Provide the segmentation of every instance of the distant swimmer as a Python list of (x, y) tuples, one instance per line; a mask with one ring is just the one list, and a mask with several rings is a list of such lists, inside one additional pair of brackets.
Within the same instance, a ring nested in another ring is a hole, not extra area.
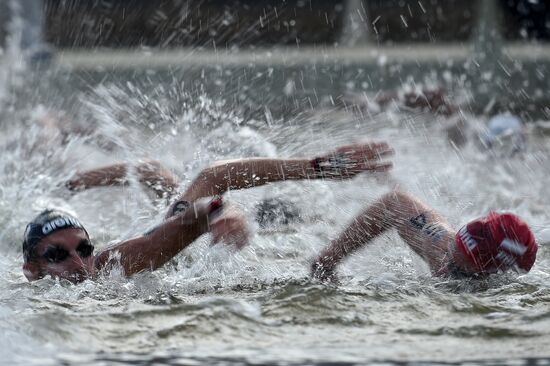
[(302, 222), (300, 210), (293, 202), (279, 198), (269, 198), (263, 200), (256, 205), (256, 213), (255, 217), (261, 229), (264, 229), (290, 225), (291, 223)]
[(522, 272), (528, 272), (534, 264), (538, 247), (533, 234), (528, 225), (514, 214), (490, 212), (487, 216), (471, 221), (457, 231), (452, 229), (445, 218), (417, 198), (399, 191), (393, 191), (386, 194), (356, 217), (350, 225), (317, 257), (312, 266), (312, 276), (321, 279), (331, 279), (335, 274), (336, 266), (344, 259), (358, 249), (369, 244), (374, 239), (390, 229), (396, 229), (399, 235), (411, 249), (426, 261), (434, 275), (456, 277), (482, 277), (489, 274), (511, 270)]
[(456, 114), (459, 110), (458, 106), (452, 103), (442, 87), (435, 87), (431, 88), (425, 87), (426, 88), (394, 91), (382, 91), (378, 93), (371, 99), (367, 98), (366, 95), (352, 94), (344, 96), (338, 99), (336, 106), (355, 109), (363, 114), (376, 114), (392, 108), (430, 112), (437, 115), (450, 116)]
[(395, 91), (381, 91), (371, 98), (369, 98), (364, 94), (352, 94), (344, 96), (335, 101), (335, 105), (358, 113), (362, 116), (374, 116), (380, 113), (393, 110), (411, 112), (415, 115), (432, 115), (434, 121), (438, 121), (434, 125), (440, 130), (450, 144), (458, 148), (464, 146), (468, 140), (466, 132), (467, 128), (466, 118), (456, 100), (448, 95), (445, 89), (439, 85), (434, 87), (412, 88), (405, 88)]
[(516, 116), (510, 113), (502, 113), (494, 116), (488, 121), (486, 130), (479, 134), (479, 138), (483, 148), (493, 151), (497, 155), (505, 157), (511, 157), (519, 153), (525, 152), (527, 148), (527, 135), (522, 121)]
[(434, 125), (445, 135), (447, 140), (453, 147), (458, 148), (464, 147), (470, 141), (474, 142), (481, 151), (505, 158), (510, 158), (525, 152), (527, 148), (527, 135), (524, 124), (519, 117), (501, 108), (499, 113), (493, 114), (486, 124), (479, 126), (464, 114), (457, 101), (453, 100), (441, 86), (432, 88), (418, 88), (409, 90), (387, 91), (378, 93), (370, 99), (365, 95), (353, 94), (342, 97), (336, 102), (336, 106), (357, 111), (362, 115), (373, 115), (393, 109), (401, 111), (411, 111), (415, 113), (430, 113), (433, 117), (441, 116)]
[[(251, 188), (273, 182), (292, 180), (319, 179), (336, 180), (349, 179), (363, 172), (386, 172), (393, 165), (384, 159), (394, 154), (386, 142), (376, 143), (347, 145), (313, 159), (280, 159), (256, 158), (219, 162), (201, 171), (185, 192), (171, 204), (163, 222), (140, 236), (113, 245), (96, 254), (87, 231), (79, 220), (69, 213), (57, 210), (47, 210), (42, 212), (27, 225), (23, 239), (24, 273), (29, 281), (40, 279), (48, 275), (76, 283), (95, 277), (102, 270), (107, 270), (112, 266), (119, 266), (126, 276), (159, 268), (202, 235), (208, 232), (212, 233), (214, 242), (221, 241), (241, 247), (248, 242), (248, 230), (242, 216), (225, 211), (221, 195), (229, 190)], [(117, 164), (77, 174), (67, 185), (70, 190), (77, 191), (93, 187), (119, 185), (128, 183), (128, 165)], [(150, 187), (160, 196), (174, 193), (177, 186), (176, 178), (157, 162), (146, 162), (135, 168), (140, 181)], [(205, 197), (219, 197), (208, 201)]]

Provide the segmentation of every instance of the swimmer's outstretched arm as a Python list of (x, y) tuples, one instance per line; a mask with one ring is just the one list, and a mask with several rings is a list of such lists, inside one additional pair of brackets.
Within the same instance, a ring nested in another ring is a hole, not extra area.
[(386, 171), (391, 168), (393, 164), (380, 160), (393, 154), (393, 151), (385, 141), (380, 143), (356, 144), (343, 146), (332, 152), (312, 159), (279, 159), (257, 158), (219, 162), (203, 170), (182, 196), (181, 200), (191, 202), (201, 197), (220, 195), (229, 190), (250, 188), (260, 186), (268, 183), (289, 180), (320, 179), (342, 180), (351, 178), (360, 173), (368, 171), (375, 172)]
[[(119, 163), (83, 172), (79, 172), (70, 180), (66, 183), (66, 187), (72, 191), (79, 191), (94, 187), (109, 186), (118, 186), (128, 184), (128, 165), (123, 163)], [(156, 195), (160, 198), (165, 196), (174, 194), (178, 185), (178, 179), (171, 171), (164, 167), (157, 161), (150, 160), (136, 165), (136, 174), (140, 182), (155, 192)]]
[(201, 202), (196, 202), (191, 209), (167, 219), (161, 224), (142, 236), (122, 242), (104, 250), (96, 256), (95, 263), (96, 269), (100, 270), (111, 265), (120, 264), (124, 270), (124, 275), (129, 276), (147, 270), (153, 271), (166, 263), (200, 236), (208, 231), (210, 223), (215, 222), (218, 218), (214, 216), (222, 206), (221, 200), (214, 200), (209, 203)]
[(403, 240), (419, 255), (426, 260), (433, 272), (440, 270), (443, 263), (448, 246), (449, 240), (454, 240), (454, 233), (444, 218), (418, 199), (400, 191), (393, 191), (383, 196), (356, 217), (350, 225), (317, 257), (312, 266), (312, 276), (321, 279), (329, 279), (333, 276), (335, 268), (339, 263), (357, 249), (367, 245), (375, 238), (390, 229), (395, 228)]
[[(259, 158), (220, 162), (202, 171), (182, 196), (171, 205), (165, 217), (168, 218), (186, 209), (193, 202), (202, 197), (221, 195), (229, 190), (251, 188), (273, 182), (288, 180), (311, 179), (335, 179), (339, 180), (349, 178), (366, 171), (386, 171), (391, 168), (392, 164), (388, 162), (382, 162), (381, 159), (393, 154), (393, 151), (386, 142), (378, 143), (347, 145), (325, 155), (311, 159), (263, 159)], [(237, 212), (224, 214), (216, 223), (211, 225), (214, 243), (222, 241), (242, 248), (248, 241), (249, 233), (244, 217)]]

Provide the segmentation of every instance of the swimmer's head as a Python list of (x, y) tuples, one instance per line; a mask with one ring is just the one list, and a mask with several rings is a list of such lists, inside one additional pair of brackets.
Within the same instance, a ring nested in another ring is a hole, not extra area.
[(524, 152), (526, 150), (527, 136), (521, 120), (517, 117), (509, 113), (495, 115), (489, 120), (486, 131), (480, 135), (480, 140), (481, 144), (484, 149), (491, 149), (498, 155), (505, 157), (510, 157), (518, 153)]
[(31, 221), (26, 227), (22, 246), (24, 259), (23, 271), (25, 275), (30, 281), (39, 279), (49, 274), (53, 277), (63, 278), (78, 283), (93, 274), (93, 247), (90, 242), (89, 235), (78, 219), (64, 211), (48, 209), (42, 212)]
[(256, 220), (262, 229), (279, 226), (283, 226), (302, 221), (300, 210), (293, 202), (282, 200), (278, 198), (269, 198), (262, 201), (256, 205)]
[(533, 234), (528, 225), (517, 216), (510, 213), (499, 214), (492, 211), (487, 217), (474, 220), (462, 227), (455, 236), (456, 247), (464, 259), (464, 263), (470, 271), (478, 273), (492, 273), (512, 269), (517, 271), (528, 272), (534, 264), (538, 247)]

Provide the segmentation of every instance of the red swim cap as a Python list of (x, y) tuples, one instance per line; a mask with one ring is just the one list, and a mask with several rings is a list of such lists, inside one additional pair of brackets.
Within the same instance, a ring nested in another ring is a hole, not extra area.
[(459, 249), (476, 269), (479, 273), (493, 273), (500, 270), (504, 271), (511, 268), (516, 268), (528, 272), (534, 264), (538, 247), (533, 234), (528, 225), (517, 216), (509, 213), (500, 214), (492, 212), (486, 217), (472, 221), (461, 228), (455, 236), (455, 242)]

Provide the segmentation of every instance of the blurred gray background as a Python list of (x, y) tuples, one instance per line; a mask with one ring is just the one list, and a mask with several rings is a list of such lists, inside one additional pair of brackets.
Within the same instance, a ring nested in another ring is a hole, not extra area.
[[(497, 106), (506, 106), (526, 119), (549, 118), (547, 70), (550, 57), (550, 15), (548, 2), (533, 0), (445, 0), (296, 0), (278, 1), (256, 0), (151, 1), (141, 0), (0, 0), (0, 43), (5, 49), (10, 34), (33, 59), (40, 60), (53, 55), (57, 64), (92, 75), (94, 70), (187, 69), (222, 67), (234, 69), (268, 67), (284, 68), (286, 73), (301, 73), (302, 95), (309, 106), (317, 104), (320, 95), (396, 89), (406, 81), (424, 82), (428, 79), (449, 89), (462, 88), (472, 93), (469, 106), (472, 112), (483, 113)], [(318, 66), (336, 68), (344, 76), (341, 83), (318, 76)], [(284, 77), (269, 91), (271, 99), (286, 86)], [(213, 88), (205, 81), (205, 90)]]

